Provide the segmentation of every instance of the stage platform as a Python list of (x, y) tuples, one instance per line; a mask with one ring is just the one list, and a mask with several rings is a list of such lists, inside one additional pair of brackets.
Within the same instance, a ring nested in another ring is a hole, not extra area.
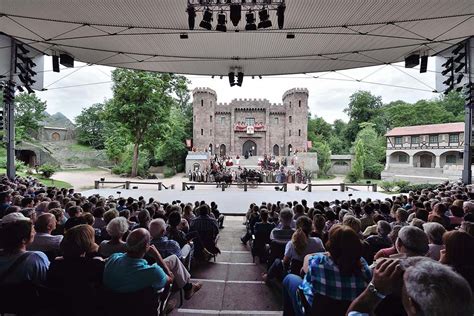
[(212, 201), (217, 203), (220, 211), (225, 214), (245, 214), (250, 204), (255, 203), (269, 202), (276, 203), (278, 200), (282, 202), (306, 199), (311, 206), (314, 200), (325, 200), (329, 201), (337, 199), (342, 200), (347, 200), (352, 193), (351, 198), (355, 199), (359, 198), (364, 199), (369, 198), (382, 200), (390, 196), (389, 195), (377, 192), (361, 191), (349, 191), (345, 192), (317, 189), (313, 188), (313, 192), (297, 191), (292, 187), (288, 192), (276, 191), (272, 188), (251, 188), (246, 192), (236, 187), (227, 189), (223, 192), (221, 189), (210, 185), (209, 187), (197, 187), (193, 190), (182, 191), (178, 189), (170, 190), (132, 189), (128, 190), (122, 189), (102, 189), (82, 191), (82, 195), (89, 196), (95, 194), (99, 194), (106, 197), (110, 196), (119, 197), (117, 192), (121, 192), (120, 196), (126, 198), (130, 196), (137, 199), (142, 196), (147, 200), (151, 197), (162, 203), (171, 202), (175, 199), (185, 203), (205, 200), (208, 204)]

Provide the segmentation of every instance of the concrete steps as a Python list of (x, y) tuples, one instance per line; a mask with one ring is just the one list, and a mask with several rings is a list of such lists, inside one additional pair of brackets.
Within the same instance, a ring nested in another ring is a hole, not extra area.
[(184, 302), (183, 306), (175, 309), (170, 315), (282, 315), (282, 298), (281, 289), (267, 286), (261, 279), (261, 273), (265, 271), (265, 267), (258, 263), (253, 263), (249, 248), (239, 241), (246, 228), (242, 225), (244, 219), (242, 216), (234, 217), (227, 216), (224, 224), (225, 228), (221, 230), (218, 245), (223, 253), (216, 257), (216, 262), (210, 262), (193, 268), (191, 272), (192, 280), (202, 282), (203, 286), (201, 290), (195, 294), (191, 300)]

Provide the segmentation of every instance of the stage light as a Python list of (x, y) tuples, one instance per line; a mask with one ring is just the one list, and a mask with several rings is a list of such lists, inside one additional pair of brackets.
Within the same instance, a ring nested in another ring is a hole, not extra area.
[(464, 53), (460, 53), (454, 60), (454, 62), (459, 63), (463, 61), (464, 59), (465, 61), (466, 54)]
[(181, 33), (180, 35), (180, 39), (188, 39), (188, 34), (186, 33)]
[(59, 56), (55, 55), (52, 56), (53, 72), (55, 72), (59, 73), (60, 71), (59, 60)]
[(414, 67), (419, 65), (420, 59), (420, 58), (419, 54), (414, 54), (407, 56), (405, 59), (405, 68), (414, 68)]
[(463, 44), (459, 44), (452, 52), (453, 55), (455, 55), (459, 54), (460, 51), (465, 48), (465, 45)]
[(213, 19), (213, 15), (211, 10), (208, 8), (204, 11), (203, 15), (203, 19), (200, 23), (200, 27), (211, 31), (212, 27), (211, 23)]
[(257, 30), (257, 27), (255, 23), (255, 15), (252, 10), (249, 10), (247, 14), (246, 15), (246, 23), (245, 30), (248, 31), (253, 30)]
[(284, 23), (284, 14), (286, 9), (286, 5), (283, 3), (278, 6), (277, 11), (278, 25), (279, 29), (283, 29)]
[(60, 54), (60, 64), (66, 67), (70, 68), (74, 68), (74, 57), (65, 53), (61, 53), (63, 54)]
[(223, 10), (218, 14), (216, 30), (221, 32), (225, 32), (227, 31), (226, 24), (227, 23), (226, 16)]
[(239, 4), (231, 4), (230, 7), (230, 20), (231, 20), (233, 25), (236, 26), (237, 26), (241, 19), (241, 5)]
[(258, 28), (268, 28), (272, 26), (272, 22), (269, 19), (269, 15), (268, 11), (264, 6), (259, 12), (259, 17), (260, 21), (258, 25)]
[(190, 6), (189, 5), (187, 9), (188, 17), (188, 25), (190, 30), (194, 30), (195, 22), (196, 13), (194, 7)]
[(235, 76), (234, 72), (229, 72), (228, 75), (229, 79), (229, 83), (231, 87), (235, 86), (236, 85), (235, 80)]
[(237, 77), (237, 84), (240, 88), (241, 87), (243, 82), (244, 74), (243, 72), (238, 72)]
[(293, 33), (287, 33), (286, 38), (289, 39), (294, 39), (295, 38), (295, 34)]
[(421, 59), (420, 69), (420, 73), (425, 73), (427, 72), (428, 60), (428, 56), (426, 55), (424, 56), (422, 56)]

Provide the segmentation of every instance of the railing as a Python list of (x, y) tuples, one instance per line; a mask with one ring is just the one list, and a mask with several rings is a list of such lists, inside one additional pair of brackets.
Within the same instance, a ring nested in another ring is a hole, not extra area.
[[(306, 190), (309, 192), (312, 192), (312, 187), (339, 187), (339, 191), (344, 192), (349, 190), (347, 189), (352, 189), (356, 191), (359, 191), (353, 187), (367, 187), (367, 189), (371, 189), (372, 192), (377, 192), (377, 183), (371, 184), (349, 183), (341, 183), (337, 184), (333, 183), (334, 184), (315, 183), (317, 184), (308, 184), (304, 187), (299, 189), (303, 191)], [(333, 191), (338, 191), (338, 189), (333, 189)]]
[(248, 191), (248, 187), (253, 188), (257, 186), (272, 186), (279, 189), (281, 191), (287, 192), (287, 183), (251, 183), (247, 182), (239, 183), (218, 183), (198, 182), (182, 182), (182, 191), (191, 190), (193, 190), (195, 186), (215, 186), (220, 187), (223, 192), (226, 188), (232, 186), (243, 187), (244, 191)]
[(160, 191), (164, 188), (165, 189), (174, 189), (174, 185), (166, 186), (161, 182), (154, 182), (134, 181), (111, 181), (99, 180), (95, 180), (94, 183), (94, 187), (95, 189), (99, 189), (101, 184), (103, 189), (105, 183), (106, 184), (117, 184), (119, 185), (113, 188), (118, 188), (120, 187), (124, 189), (130, 189), (130, 185), (132, 184), (153, 185), (157, 185), (158, 190)]

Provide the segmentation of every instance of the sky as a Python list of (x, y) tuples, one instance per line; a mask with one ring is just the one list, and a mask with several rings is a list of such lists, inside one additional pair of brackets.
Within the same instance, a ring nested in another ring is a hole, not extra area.
[[(226, 76), (222, 78), (207, 76), (187, 76), (191, 83), (190, 91), (196, 87), (209, 87), (217, 92), (218, 102), (227, 103), (236, 98), (256, 98), (267, 99), (273, 103), (281, 103), (282, 96), (285, 91), (294, 88), (307, 88), (309, 92), (309, 105), (311, 114), (321, 117), (331, 123), (337, 119), (349, 120), (342, 110), (348, 105), (350, 95), (359, 90), (367, 90), (377, 96), (381, 96), (384, 103), (401, 100), (412, 103), (422, 99), (430, 99), (438, 97), (437, 93), (432, 92), (435, 88), (435, 60), (431, 57), (428, 64), (428, 73), (419, 74), (419, 68), (407, 69), (401, 64), (388, 65), (354, 69), (334, 72), (265, 77), (253, 79), (249, 76), (244, 78), (242, 87), (230, 87)], [(91, 66), (75, 61), (75, 68), (61, 68), (61, 73), (53, 73), (51, 57), (45, 56), (44, 87), (48, 90), (36, 92), (37, 96), (47, 103), (47, 111), (51, 114), (61, 112), (72, 121), (83, 109), (112, 97), (111, 72), (113, 68), (102, 66)]]

